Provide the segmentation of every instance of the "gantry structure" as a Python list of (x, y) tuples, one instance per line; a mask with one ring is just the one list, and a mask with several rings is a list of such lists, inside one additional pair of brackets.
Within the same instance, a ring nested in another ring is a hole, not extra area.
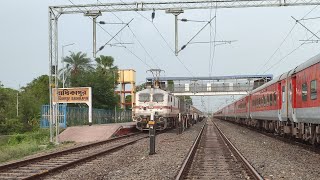
[[(103, 13), (127, 11), (160, 11), (162, 10), (168, 12), (176, 12), (182, 12), (186, 10), (199, 9), (208, 9), (231, 8), (261, 7), (281, 7), (292, 6), (315, 5), (320, 5), (320, 0), (186, 0), (182, 1), (170, 0), (163, 0), (161, 1), (155, 1), (125, 2), (123, 1), (119, 3), (106, 3), (70, 5), (55, 6), (51, 6), (48, 8), (49, 42), (49, 79), (50, 101), (50, 106), (51, 110), (50, 119), (51, 123), (57, 122), (58, 112), (58, 106), (53, 106), (52, 100), (52, 96), (58, 96), (58, 94), (52, 94), (52, 88), (58, 88), (58, 63), (59, 59), (58, 52), (58, 23), (59, 19), (62, 15), (73, 14), (82, 14), (92, 19), (94, 23), (93, 27), (95, 30), (95, 19)], [(93, 49), (94, 57), (96, 52), (95, 45), (95, 34), (94, 37), (94, 45)]]

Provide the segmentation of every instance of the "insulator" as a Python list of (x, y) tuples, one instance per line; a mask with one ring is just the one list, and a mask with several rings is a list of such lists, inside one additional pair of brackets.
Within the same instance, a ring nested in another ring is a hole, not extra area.
[(152, 14), (151, 18), (152, 16), (152, 21), (155, 17), (155, 10), (153, 10)]

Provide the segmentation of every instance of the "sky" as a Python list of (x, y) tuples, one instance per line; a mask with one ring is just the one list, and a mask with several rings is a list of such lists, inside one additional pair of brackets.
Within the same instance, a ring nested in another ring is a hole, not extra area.
[[(319, 53), (319, 43), (309, 43), (302, 46), (289, 55), (290, 52), (300, 46), (302, 40), (307, 39), (313, 35), (293, 20), (292, 16), (298, 19), (318, 17), (320, 12), (320, 7), (314, 6), (299, 6), (293, 7), (246, 8), (209, 10), (187, 10), (178, 17), (196, 20), (207, 21), (216, 14), (216, 22), (213, 21), (212, 26), (208, 26), (195, 37), (193, 41), (210, 41), (210, 31), (212, 41), (215, 33), (216, 40), (237, 40), (230, 44), (216, 46), (213, 61), (210, 57), (210, 44), (189, 44), (176, 58), (172, 50), (174, 46), (174, 16), (161, 11), (156, 11), (154, 22), (155, 27), (146, 18), (151, 20), (151, 12), (130, 12), (104, 13), (97, 21), (115, 22), (119, 23), (117, 16), (124, 22), (128, 22), (133, 19), (131, 23), (116, 37), (118, 41), (129, 43), (126, 48), (106, 46), (98, 55), (112, 55), (115, 59), (115, 63), (121, 69), (135, 69), (137, 73), (137, 84), (145, 83), (145, 78), (152, 75), (145, 73), (151, 67), (165, 70), (164, 76), (200, 76), (219, 75), (272, 74), (276, 76), (293, 68)], [(0, 63), (0, 80), (5, 87), (17, 88), (24, 86), (38, 76), (48, 73), (48, 6), (55, 5), (70, 5), (70, 0), (36, 0), (30, 1), (18, 0), (2, 1), (0, 8), (0, 50), (1, 54)], [(61, 50), (63, 45), (73, 43), (75, 44), (64, 48), (65, 56), (71, 51), (77, 52), (81, 51), (87, 53), (92, 59), (92, 21), (88, 18), (80, 14), (77, 15), (64, 15), (59, 18), (59, 57), (61, 57)], [(187, 43), (206, 23), (179, 22), (179, 47)], [(200, 108), (214, 110), (232, 101), (235, 97), (200, 97), (194, 98), (195, 105)], [(102, 25), (103, 29), (97, 26), (97, 47), (101, 46), (111, 38), (105, 31), (115, 35), (124, 25)], [(319, 31), (319, 19), (301, 21), (309, 30), (315, 33)], [(97, 3), (97, 0), (71, 0), (74, 4)], [(100, 2), (120, 2), (116, 0), (112, 1), (100, 0)], [(212, 70), (208, 64), (213, 64)]]

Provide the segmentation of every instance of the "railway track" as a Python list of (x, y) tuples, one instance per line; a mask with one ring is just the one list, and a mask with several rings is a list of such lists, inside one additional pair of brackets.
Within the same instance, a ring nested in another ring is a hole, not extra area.
[(48, 175), (50, 173), (56, 172), (64, 169), (87, 161), (95, 158), (102, 155), (112, 152), (130, 144), (132, 144), (144, 138), (149, 136), (146, 134), (139, 133), (137, 134), (133, 134), (110, 139), (105, 141), (98, 142), (82, 146), (61, 151), (29, 159), (7, 164), (0, 166), (0, 179), (37, 179), (44, 176)]
[(263, 179), (240, 153), (232, 144), (221, 131), (213, 122), (208, 120), (206, 124), (203, 127), (192, 147), (179, 172), (177, 176), (176, 175), (176, 180), (185, 179)]

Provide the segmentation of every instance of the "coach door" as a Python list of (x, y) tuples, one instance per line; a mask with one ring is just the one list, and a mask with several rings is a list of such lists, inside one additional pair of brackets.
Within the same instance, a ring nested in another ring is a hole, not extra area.
[(286, 80), (282, 80), (281, 85), (282, 99), (281, 114), (281, 119), (282, 121), (286, 121), (288, 109), (287, 98), (288, 100), (288, 88), (287, 90), (288, 85), (287, 87), (288, 80), (284, 79)]
[(286, 108), (284, 101), (285, 102), (286, 95), (285, 91), (286, 92), (285, 80), (283, 80), (278, 83), (278, 96), (279, 94), (278, 99), (278, 116), (280, 121), (284, 121), (283, 116), (285, 116), (286, 112), (285, 110)]
[(294, 76), (296, 75), (292, 76), (291, 81), (289, 85), (289, 92), (288, 109), (288, 115), (290, 120), (292, 121), (296, 121), (295, 111), (296, 103), (296, 76)]

